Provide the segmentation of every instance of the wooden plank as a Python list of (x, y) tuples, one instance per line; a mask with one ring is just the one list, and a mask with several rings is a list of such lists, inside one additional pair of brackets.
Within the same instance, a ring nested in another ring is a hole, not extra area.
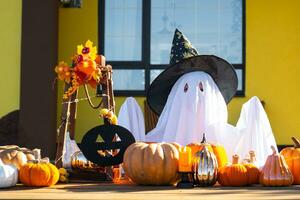
[(56, 149), (56, 117), (57, 95), (56, 88), (52, 89), (52, 85), (55, 75), (52, 68), (57, 64), (58, 16), (58, 12), (59, 2), (51, 0), (37, 0), (32, 0), (28, 1), (22, 1), (22, 31), (21, 60), (20, 107), (19, 134), (20, 146), (24, 146), (31, 149), (36, 148), (41, 148), (43, 156), (47, 156), (54, 160)]
[(176, 187), (168, 186), (147, 186), (125, 185), (103, 184), (60, 184), (49, 188), (34, 188), (18, 186), (13, 188), (5, 189), (0, 189), (0, 199), (75, 199), (103, 199), (101, 200), (113, 199), (117, 200), (122, 199), (136, 199), (134, 200), (143, 199), (147, 200), (160, 199), (176, 199), (180, 200), (185, 199), (189, 200), (210, 199), (256, 199), (299, 199), (300, 195), (300, 186), (282, 187), (263, 187), (259, 186), (247, 187), (220, 187), (220, 186), (196, 188), (192, 189), (177, 189)]

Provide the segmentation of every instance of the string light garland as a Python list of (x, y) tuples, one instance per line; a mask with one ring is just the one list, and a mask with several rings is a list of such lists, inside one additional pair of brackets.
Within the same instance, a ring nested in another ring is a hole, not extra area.
[[(89, 99), (88, 97), (84, 97), (86, 98), (77, 98), (72, 101), (63, 102), (60, 104), (66, 104), (71, 103), (72, 104), (73, 103), (77, 103), (81, 101), (84, 101)], [(108, 95), (102, 94), (102, 95), (98, 95), (91, 97), (90, 97), (90, 99), (95, 98), (100, 97), (104, 97)]]

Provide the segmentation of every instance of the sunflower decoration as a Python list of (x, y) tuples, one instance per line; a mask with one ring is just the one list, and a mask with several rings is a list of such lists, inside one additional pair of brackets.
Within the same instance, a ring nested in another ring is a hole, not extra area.
[(82, 45), (78, 45), (77, 48), (77, 54), (83, 57), (83, 59), (88, 58), (93, 59), (91, 60), (95, 60), (97, 55), (97, 50), (96, 46), (93, 46), (93, 41), (92, 43), (89, 39), (85, 44), (84, 46)]
[(87, 84), (94, 88), (98, 85), (102, 77), (101, 65), (99, 61), (99, 55), (97, 55), (97, 49), (89, 39), (84, 45), (77, 45), (77, 52), (72, 58), (72, 65), (70, 66), (65, 62), (61, 62), (55, 67), (55, 71), (57, 74), (58, 79), (62, 80), (71, 85), (70, 86), (63, 96), (64, 99), (66, 99), (72, 95), (81, 85)]

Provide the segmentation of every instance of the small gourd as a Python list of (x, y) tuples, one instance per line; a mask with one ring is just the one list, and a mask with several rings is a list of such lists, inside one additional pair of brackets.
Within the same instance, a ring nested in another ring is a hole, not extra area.
[(5, 164), (9, 164), (13, 165), (18, 169), (25, 164), (30, 160), (34, 160), (38, 158), (40, 154), (40, 149), (36, 149), (32, 150), (25, 148), (21, 148), (15, 145), (9, 145), (5, 146), (1, 146), (0, 151), (0, 158), (3, 162)]
[(275, 148), (272, 145), (271, 149), (272, 148), (273, 153), (270, 155), (268, 157), (265, 164), (262, 169), (260, 176), (260, 183), (264, 186), (288, 186), (292, 184), (293, 182), (293, 176), (291, 172), (282, 155), (281, 155), (277, 153)]
[(27, 159), (26, 155), (22, 152), (17, 150), (3, 150), (0, 154), (0, 158), (5, 164), (9, 164), (13, 165), (18, 169), (25, 164), (26, 164), (27, 160)]
[(0, 160), (0, 188), (5, 188), (12, 187), (16, 185), (18, 180), (18, 171), (16, 167), (12, 165), (7, 165), (3, 163), (1, 159)]

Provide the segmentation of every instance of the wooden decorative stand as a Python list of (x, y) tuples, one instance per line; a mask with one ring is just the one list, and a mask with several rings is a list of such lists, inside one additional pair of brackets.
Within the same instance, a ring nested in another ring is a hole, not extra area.
[[(62, 160), (64, 148), (66, 137), (67, 132), (71, 133), (69, 138), (74, 139), (75, 133), (75, 124), (77, 112), (77, 100), (78, 94), (77, 90), (74, 94), (67, 99), (63, 101), (62, 111), (61, 118), (61, 124), (58, 130), (57, 146), (57, 150), (55, 162), (56, 166), (59, 168), (63, 166)], [(100, 58), (102, 77), (99, 84), (102, 90), (102, 94), (98, 96), (103, 97), (100, 103), (96, 107), (92, 102), (89, 95), (88, 90), (85, 84), (85, 92), (88, 101), (90, 105), (93, 109), (103, 108), (107, 108), (113, 112), (115, 111), (115, 104), (113, 91), (112, 74), (112, 68), (110, 65), (106, 65), (105, 61), (105, 57), (101, 55)], [(99, 181), (113, 181), (113, 178), (117, 178), (118, 174), (113, 172), (119, 171), (119, 165), (114, 166), (108, 166), (100, 168), (94, 170), (88, 169), (90, 170), (75, 169), (70, 172), (70, 179), (72, 182), (72, 177), (77, 180), (85, 179), (89, 179), (91, 181), (95, 181), (95, 179)], [(64, 90), (67, 91), (70, 85), (66, 84)], [(104, 117), (104, 123), (107, 124), (110, 122)]]

